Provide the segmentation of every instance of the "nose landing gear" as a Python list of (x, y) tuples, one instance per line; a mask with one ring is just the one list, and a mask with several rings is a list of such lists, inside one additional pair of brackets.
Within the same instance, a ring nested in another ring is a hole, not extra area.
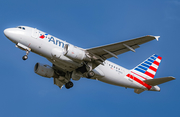
[(27, 54), (26, 56), (25, 54), (22, 58), (23, 60), (27, 60), (28, 58)]
[(17, 43), (15, 46), (20, 49), (23, 50), (27, 51), (26, 52), (26, 56), (25, 54), (22, 58), (24, 60), (28, 59), (28, 55), (31, 50), (32, 49), (28, 47), (32, 44), (30, 42), (28, 46), (26, 46), (20, 43)]
[(27, 60), (28, 59), (28, 55), (30, 51), (31, 50), (26, 50), (26, 56), (25, 54), (22, 58), (23, 60)]

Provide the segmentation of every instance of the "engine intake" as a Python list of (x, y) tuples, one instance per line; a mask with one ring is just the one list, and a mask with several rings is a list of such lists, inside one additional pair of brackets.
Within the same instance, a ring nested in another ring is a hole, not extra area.
[(79, 48), (72, 45), (70, 45), (66, 44), (64, 48), (64, 53), (63, 51), (64, 56), (67, 56), (69, 58), (80, 61), (84, 60), (85, 61), (91, 61), (90, 57), (88, 57), (85, 51)]
[(42, 63), (36, 63), (35, 67), (34, 68), (34, 72), (39, 75), (45, 77), (50, 78), (54, 76), (54, 71), (50, 66), (41, 64)]

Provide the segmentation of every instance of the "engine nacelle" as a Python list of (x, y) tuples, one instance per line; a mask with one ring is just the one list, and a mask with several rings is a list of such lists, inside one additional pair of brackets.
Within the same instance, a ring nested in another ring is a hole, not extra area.
[(66, 44), (64, 48), (64, 53), (63, 51), (64, 56), (67, 56), (69, 58), (80, 61), (84, 60), (85, 61), (91, 61), (91, 59), (87, 56), (85, 51), (79, 48), (72, 45), (70, 45)]
[(42, 63), (36, 63), (35, 67), (34, 68), (34, 72), (39, 75), (45, 77), (50, 78), (54, 76), (54, 71), (50, 66), (41, 64)]

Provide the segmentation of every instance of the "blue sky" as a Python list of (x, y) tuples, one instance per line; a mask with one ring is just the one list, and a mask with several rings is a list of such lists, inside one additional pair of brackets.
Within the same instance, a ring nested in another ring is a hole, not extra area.
[[(1, 63), (0, 98), (0, 116), (5, 117), (36, 117), (40, 116), (47, 117), (56, 117), (61, 116), (72, 117), (99, 117), (115, 117), (124, 116), (129, 117), (136, 116), (143, 117), (141, 116), (151, 117), (162, 116), (166, 117), (173, 116), (180, 116), (179, 112), (180, 106), (180, 94), (178, 89), (180, 89), (179, 70), (180, 61), (179, 48), (180, 12), (180, 0), (153, 0), (149, 1), (141, 0), (131, 0), (124, 1), (116, 0), (52, 0), (0, 0), (0, 37), (1, 41), (0, 46), (1, 58), (0, 65)], [(3, 35), (3, 30), (6, 28), (15, 27), (19, 25), (24, 25), (34, 27), (64, 40), (77, 46), (84, 48), (89, 48), (131, 39), (147, 35), (157, 35), (161, 36), (159, 41), (153, 41), (145, 44), (135, 51), (137, 53), (128, 52), (118, 56), (120, 59), (111, 58), (110, 60), (126, 68), (131, 69), (153, 54), (158, 54), (163, 58), (157, 73), (155, 77), (175, 76), (176, 80), (160, 85), (162, 92), (144, 92), (139, 95), (135, 94), (132, 89), (128, 89), (103, 83), (95, 80), (89, 80), (84, 78), (78, 81), (74, 81), (74, 87), (69, 90), (63, 88), (61, 91), (57, 86), (53, 85), (53, 79), (44, 78), (34, 73), (34, 65), (39, 62), (51, 65), (49, 61), (42, 57), (30, 52), (28, 61), (23, 61), (22, 56), (26, 53), (19, 49)]]

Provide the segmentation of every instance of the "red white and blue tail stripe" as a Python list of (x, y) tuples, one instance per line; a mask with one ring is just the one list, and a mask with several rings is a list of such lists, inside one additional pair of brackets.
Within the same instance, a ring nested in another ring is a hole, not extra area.
[(131, 69), (131, 73), (142, 78), (139, 79), (143, 78), (144, 80), (149, 79), (155, 78), (154, 77), (161, 61), (162, 57), (159, 56), (155, 54), (151, 56), (139, 65), (137, 66), (132, 70)]

